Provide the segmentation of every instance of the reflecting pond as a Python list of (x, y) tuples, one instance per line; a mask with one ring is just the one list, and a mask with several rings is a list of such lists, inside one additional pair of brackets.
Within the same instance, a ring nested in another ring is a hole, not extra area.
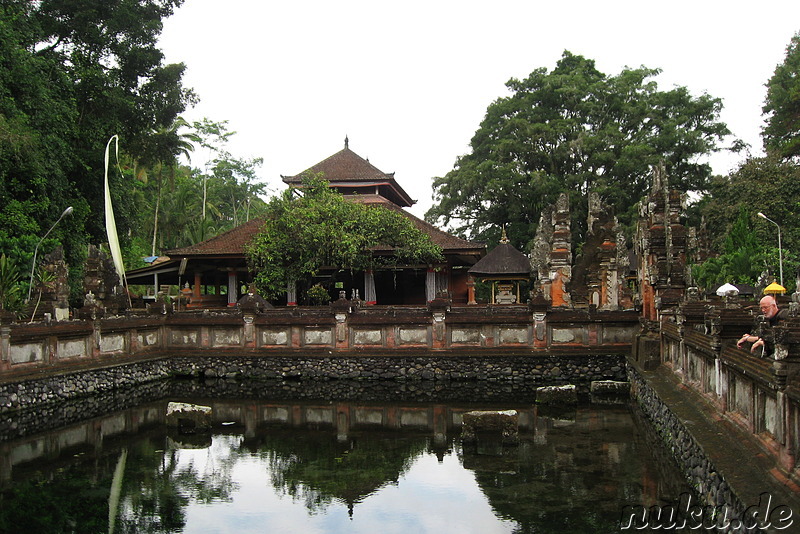
[[(235, 533), (359, 532), (370, 533), (618, 532), (622, 506), (673, 503), (687, 487), (636, 408), (625, 402), (599, 404), (587, 401), (572, 409), (553, 411), (537, 406), (519, 392), (491, 402), (437, 401), (435, 391), (422, 400), (407, 400), (408, 395), (364, 395), (372, 400), (359, 400), (357, 394), (342, 395), (347, 400), (296, 398), (285, 387), (262, 388), (264, 397), (203, 397), (197, 387), (192, 394), (169, 395), (52, 429), (19, 430), (17, 436), (0, 443), (0, 532)], [(485, 437), (474, 444), (462, 444), (459, 438), (462, 414), (475, 409), (517, 409), (519, 416), (520, 443), (511, 447)], [(211, 433), (184, 433), (165, 427), (166, 404), (174, 399), (212, 406), (214, 423)], [(15, 428), (15, 418), (6, 418), (0, 427)]]

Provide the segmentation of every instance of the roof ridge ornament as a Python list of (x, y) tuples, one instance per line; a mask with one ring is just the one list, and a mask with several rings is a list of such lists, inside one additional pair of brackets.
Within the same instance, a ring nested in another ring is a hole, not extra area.
[(502, 227), (502, 233), (500, 241), (501, 244), (507, 244), (509, 243), (509, 239), (507, 237), (505, 226), (504, 224)]
[(344, 144), (344, 148), (347, 149), (349, 148), (349, 140), (347, 135), (346, 135)]

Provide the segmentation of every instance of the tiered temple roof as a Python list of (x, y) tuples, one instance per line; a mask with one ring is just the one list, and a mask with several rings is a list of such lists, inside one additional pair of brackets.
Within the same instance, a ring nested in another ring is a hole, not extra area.
[(280, 176), (287, 185), (301, 185), (304, 175), (321, 173), (330, 186), (335, 188), (345, 195), (364, 194), (376, 194), (384, 197), (400, 207), (409, 207), (416, 203), (396, 181), (393, 173), (386, 173), (378, 169), (368, 161), (349, 149), (349, 140), (345, 138), (345, 148), (299, 174), (292, 176)]
[[(292, 176), (282, 176), (283, 181), (289, 186), (300, 186), (304, 175), (308, 173), (320, 173), (329, 184), (351, 200), (369, 205), (379, 205), (400, 213), (409, 219), (420, 230), (429, 236), (433, 242), (441, 247), (445, 256), (456, 264), (470, 266), (484, 256), (486, 250), (484, 244), (464, 240), (437, 228), (403, 209), (416, 203), (394, 178), (394, 173), (385, 173), (351, 150), (345, 138), (345, 148), (299, 174)], [(162, 276), (162, 283), (176, 283), (179, 263), (191, 262), (197, 269), (198, 263), (210, 268), (220, 268), (240, 270), (246, 270), (246, 258), (245, 247), (259, 231), (263, 223), (263, 218), (255, 218), (215, 237), (190, 246), (165, 251), (168, 258), (162, 257), (150, 267), (128, 272), (129, 283), (142, 283), (156, 271)], [(375, 254), (391, 254), (392, 248), (387, 246), (374, 248)]]

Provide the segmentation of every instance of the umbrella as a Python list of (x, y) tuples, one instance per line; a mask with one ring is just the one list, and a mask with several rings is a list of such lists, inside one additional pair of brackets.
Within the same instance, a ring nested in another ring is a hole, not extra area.
[(720, 296), (724, 296), (730, 292), (735, 292), (736, 295), (740, 292), (737, 287), (729, 283), (726, 283), (718, 287), (716, 291), (716, 295)]
[(763, 290), (764, 294), (773, 294), (771, 295), (780, 294), (784, 294), (786, 290), (783, 286), (780, 285), (775, 282), (773, 282)]

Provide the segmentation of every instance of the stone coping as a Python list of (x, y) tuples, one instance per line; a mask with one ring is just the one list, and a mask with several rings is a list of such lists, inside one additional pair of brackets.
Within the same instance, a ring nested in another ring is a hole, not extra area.
[(646, 370), (630, 358), (627, 363), (630, 369), (641, 376), (661, 400), (680, 421), (743, 504), (747, 506), (758, 504), (760, 493), (768, 492), (773, 496), (775, 504), (788, 504), (794, 512), (795, 525), (784, 532), (796, 532), (800, 525), (796, 517), (800, 512), (800, 486), (783, 474), (773, 455), (766, 452), (756, 438), (719, 414), (719, 410), (706, 399), (691, 389), (681, 384), (669, 370), (661, 366), (654, 370)]

